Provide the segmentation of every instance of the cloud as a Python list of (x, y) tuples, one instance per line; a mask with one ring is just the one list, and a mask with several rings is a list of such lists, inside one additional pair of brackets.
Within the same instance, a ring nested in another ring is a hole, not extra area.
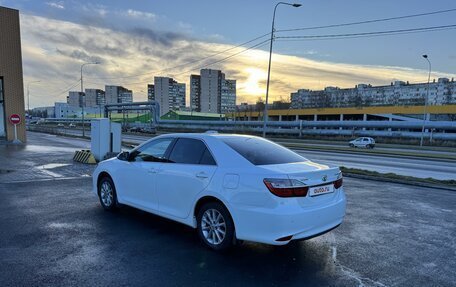
[[(269, 53), (263, 50), (255, 49), (247, 51), (220, 63), (210, 65), (210, 63), (245, 49), (237, 48), (200, 62), (196, 61), (233, 47), (232, 45), (214, 43), (194, 39), (175, 32), (162, 32), (140, 26), (117, 30), (113, 28), (85, 25), (23, 14), (21, 15), (22, 47), (25, 82), (41, 80), (40, 84), (33, 85), (31, 100), (32, 106), (52, 105), (56, 101), (64, 101), (67, 95), (66, 88), (73, 86), (77, 91), (81, 64), (87, 61), (101, 61), (101, 65), (87, 66), (84, 70), (84, 84), (86, 88), (104, 88), (104, 84), (113, 84), (122, 85), (134, 91), (134, 99), (138, 101), (145, 100), (145, 95), (141, 92), (147, 89), (147, 84), (153, 82), (153, 76), (174, 76), (177, 81), (186, 82), (188, 90), (190, 74), (198, 73), (201, 66), (224, 70), (227, 78), (237, 80), (237, 102), (254, 102), (265, 95), (268, 57)], [(301, 88), (320, 89), (326, 86), (353, 87), (359, 83), (369, 83), (375, 85), (384, 85), (395, 79), (413, 82), (424, 82), (427, 78), (427, 71), (398, 67), (356, 65), (312, 60), (302, 57), (274, 54), (272, 66), (270, 93), (271, 100), (282, 98), (288, 99), (291, 92)], [(433, 77), (447, 76), (452, 78), (456, 76), (433, 71)], [(187, 101), (190, 96), (187, 89)]]
[(54, 8), (61, 9), (65, 9), (64, 2), (62, 1), (58, 1), (60, 2), (46, 2), (46, 6), (47, 5)]
[(129, 9), (126, 11), (126, 15), (133, 18), (139, 18), (143, 19), (156, 20), (157, 16), (153, 13), (139, 11), (131, 9)]

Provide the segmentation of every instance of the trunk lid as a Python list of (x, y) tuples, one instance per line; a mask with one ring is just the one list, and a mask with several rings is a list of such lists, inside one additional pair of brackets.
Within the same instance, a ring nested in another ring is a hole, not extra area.
[(288, 176), (288, 178), (298, 180), (309, 186), (322, 185), (331, 183), (340, 178), (340, 171), (339, 167), (330, 167), (310, 161), (303, 162), (271, 165), (257, 166), (270, 172), (279, 173)]

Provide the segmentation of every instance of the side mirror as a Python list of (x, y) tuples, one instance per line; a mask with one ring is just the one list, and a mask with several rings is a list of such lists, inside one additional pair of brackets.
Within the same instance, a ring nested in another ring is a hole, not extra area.
[(130, 155), (131, 154), (127, 151), (124, 151), (120, 153), (119, 154), (117, 157), (119, 160), (128, 161), (129, 161)]

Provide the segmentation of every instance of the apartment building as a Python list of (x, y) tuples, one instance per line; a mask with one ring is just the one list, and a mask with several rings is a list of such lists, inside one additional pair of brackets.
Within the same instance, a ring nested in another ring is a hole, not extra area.
[(172, 78), (166, 77), (154, 77), (154, 93), (155, 101), (159, 102), (160, 108), (160, 116), (161, 116), (167, 113), (171, 110), (175, 111), (185, 109), (186, 87), (185, 83), (179, 83)]

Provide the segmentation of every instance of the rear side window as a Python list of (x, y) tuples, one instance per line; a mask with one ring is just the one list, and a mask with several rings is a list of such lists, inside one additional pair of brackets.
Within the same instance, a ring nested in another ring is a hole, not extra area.
[(201, 140), (186, 138), (180, 138), (176, 142), (172, 151), (169, 157), (169, 161), (174, 163), (191, 164), (198, 164), (215, 165), (215, 162), (207, 148), (205, 144)]
[(254, 165), (262, 165), (281, 164), (298, 162), (302, 162), (308, 160), (298, 154), (286, 148), (267, 140), (260, 138), (238, 137), (232, 137), (228, 138), (222, 138), (222, 141)]
[(200, 161), (200, 164), (207, 165), (216, 165), (216, 163), (208, 149), (206, 148), (204, 152)]

